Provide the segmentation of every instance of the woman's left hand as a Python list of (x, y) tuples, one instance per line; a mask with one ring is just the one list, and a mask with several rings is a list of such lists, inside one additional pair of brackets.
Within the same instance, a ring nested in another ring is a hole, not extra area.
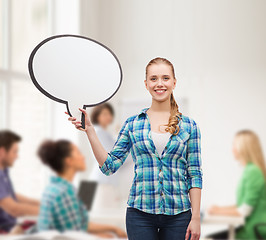
[(191, 218), (191, 220), (187, 228), (185, 239), (186, 240), (190, 239), (189, 238), (190, 233), (191, 235), (191, 236), (190, 240), (199, 240), (200, 236), (200, 218)]

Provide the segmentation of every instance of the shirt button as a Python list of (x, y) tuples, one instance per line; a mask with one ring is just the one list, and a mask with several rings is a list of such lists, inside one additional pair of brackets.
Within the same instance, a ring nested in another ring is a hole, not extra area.
[(159, 182), (162, 184), (162, 181)]
[(160, 171), (161, 173), (161, 168)]
[(163, 194), (163, 192), (161, 192), (161, 197)]
[(167, 149), (167, 147), (164, 148)]

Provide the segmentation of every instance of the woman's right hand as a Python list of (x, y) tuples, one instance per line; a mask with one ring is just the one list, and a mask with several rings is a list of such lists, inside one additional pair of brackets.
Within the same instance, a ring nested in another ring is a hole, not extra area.
[[(70, 117), (67, 119), (73, 123), (71, 124), (74, 124), (77, 129), (83, 131), (87, 131), (90, 127), (94, 127), (93, 126), (87, 113), (86, 110), (79, 108), (79, 110), (83, 113), (85, 117), (84, 122), (85, 120), (85, 128), (82, 128), (81, 121), (76, 121), (76, 118), (74, 117)], [(69, 115), (68, 111), (67, 113), (66, 111), (65, 114)]]
[(114, 231), (118, 238), (127, 238), (128, 237), (126, 232), (123, 230), (117, 227), (115, 227)]

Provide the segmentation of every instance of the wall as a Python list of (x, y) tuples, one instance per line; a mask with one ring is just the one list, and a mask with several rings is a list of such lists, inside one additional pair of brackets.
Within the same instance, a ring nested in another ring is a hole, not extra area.
[(81, 20), (90, 23), (81, 25), (81, 34), (94, 38), (110, 47), (118, 57), (122, 65), (124, 76), (122, 85), (119, 92), (112, 100), (117, 108), (120, 115), (118, 104), (121, 99), (136, 98), (140, 99), (150, 97), (143, 84), (146, 63), (151, 59), (158, 56), (167, 57), (174, 65), (178, 81), (175, 93), (176, 98), (183, 97), (189, 100), (189, 115), (199, 123), (202, 134), (202, 155), (204, 178), (204, 182), (202, 194), (202, 207), (213, 203), (222, 204), (232, 204), (235, 200), (235, 189), (242, 170), (232, 155), (232, 140), (236, 131), (243, 128), (250, 128), (257, 132), (265, 150), (266, 140), (266, 130), (264, 126), (266, 115), (262, 104), (266, 101), (264, 91), (266, 87), (266, 53), (266, 30), (264, 26), (266, 18), (265, 11), (266, 1), (231, 1), (227, 0), (219, 1), (206, 0), (202, 1), (127, 1), (119, 0), (113, 1), (92, 0), (88, 1), (81, 1)]

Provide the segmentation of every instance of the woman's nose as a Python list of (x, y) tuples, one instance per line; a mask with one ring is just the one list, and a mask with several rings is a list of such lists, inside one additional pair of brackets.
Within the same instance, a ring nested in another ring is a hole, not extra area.
[(157, 86), (162, 86), (163, 84), (162, 85), (162, 81), (159, 77)]

